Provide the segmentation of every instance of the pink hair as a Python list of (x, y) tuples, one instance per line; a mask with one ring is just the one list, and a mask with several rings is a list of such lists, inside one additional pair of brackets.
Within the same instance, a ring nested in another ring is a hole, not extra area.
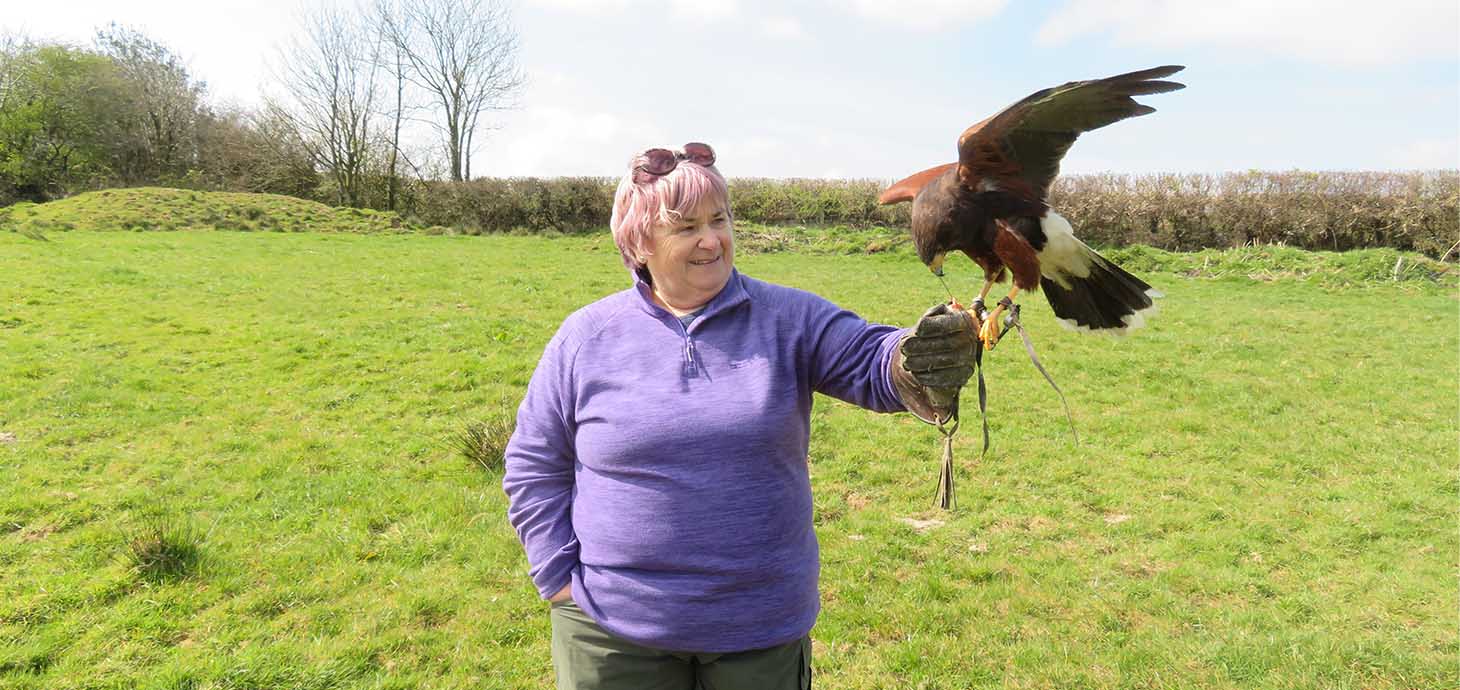
[(721, 201), (729, 214), (729, 195), (727, 182), (714, 166), (703, 166), (687, 161), (681, 161), (674, 170), (649, 182), (635, 184), (633, 169), (640, 157), (636, 155), (630, 162), (630, 170), (621, 181), (616, 191), (610, 223), (611, 231), (624, 263), (633, 272), (645, 266), (638, 258), (653, 254), (654, 227), (675, 222), (708, 198)]

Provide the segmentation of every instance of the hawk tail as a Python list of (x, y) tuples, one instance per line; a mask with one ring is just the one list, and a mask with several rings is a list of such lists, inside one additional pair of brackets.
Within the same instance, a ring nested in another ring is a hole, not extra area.
[(1100, 331), (1121, 334), (1144, 325), (1144, 318), (1157, 310), (1153, 299), (1164, 296), (1148, 284), (1097, 253), (1074, 236), (1067, 221), (1051, 211), (1044, 217), (1042, 225), (1049, 242), (1041, 256), (1041, 287), (1056, 316), (1065, 326), (1078, 330)]

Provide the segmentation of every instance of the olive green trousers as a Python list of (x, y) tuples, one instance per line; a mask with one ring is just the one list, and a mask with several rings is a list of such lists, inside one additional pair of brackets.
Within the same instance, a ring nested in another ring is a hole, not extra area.
[(811, 686), (811, 641), (809, 636), (778, 647), (734, 653), (703, 653), (673, 652), (640, 646), (605, 631), (572, 602), (568, 601), (551, 605), (552, 655), (559, 690), (808, 690)]

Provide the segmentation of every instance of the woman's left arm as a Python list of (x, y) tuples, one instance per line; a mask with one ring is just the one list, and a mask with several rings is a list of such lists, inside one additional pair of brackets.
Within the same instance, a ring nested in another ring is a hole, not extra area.
[(908, 409), (899, 395), (891, 375), (891, 368), (898, 360), (898, 344), (908, 330), (886, 325), (869, 323), (856, 314), (818, 297), (812, 300), (804, 323), (811, 346), (809, 350), (809, 374), (813, 390), (877, 412), (893, 412)]
[(954, 311), (943, 304), (927, 311), (912, 330), (868, 323), (856, 315), (825, 302), (819, 318), (810, 319), (817, 344), (813, 351), (812, 379), (814, 390), (880, 412), (907, 410), (925, 422), (937, 424), (950, 418), (959, 390), (972, 374), (978, 342), (973, 337), (974, 330), (966, 312)]

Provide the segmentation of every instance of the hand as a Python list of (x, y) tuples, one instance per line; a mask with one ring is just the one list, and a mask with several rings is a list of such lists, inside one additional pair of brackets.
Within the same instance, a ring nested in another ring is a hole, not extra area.
[(555, 594), (549, 598), (549, 603), (559, 603), (571, 600), (572, 598), (571, 583), (562, 588)]
[(968, 312), (941, 304), (928, 310), (918, 321), (912, 334), (906, 336), (900, 344), (900, 350), (903, 356), (902, 366), (922, 387), (942, 391), (953, 391), (952, 396), (956, 397), (957, 393), (972, 375), (978, 342), (975, 335), (976, 325), (972, 316)]

